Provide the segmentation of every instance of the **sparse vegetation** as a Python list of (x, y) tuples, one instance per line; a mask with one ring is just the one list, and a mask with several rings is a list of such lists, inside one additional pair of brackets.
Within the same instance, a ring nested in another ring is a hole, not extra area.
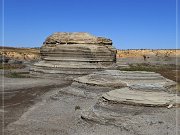
[(75, 107), (75, 111), (81, 109), (80, 106), (76, 105)]
[(159, 70), (174, 70), (178, 69), (179, 71), (180, 67), (180, 66), (172, 65), (153, 65), (146, 63), (143, 63), (139, 64), (132, 64), (128, 65), (130, 66), (130, 68), (126, 68), (122, 70), (129, 71), (144, 71), (155, 72)]
[(8, 70), (13, 69), (20, 69), (26, 67), (22, 64), (11, 64), (5, 63), (1, 63), (0, 65), (0, 69)]
[(6, 73), (5, 77), (12, 78), (28, 78), (31, 77), (27, 74), (19, 73), (15, 72), (11, 72), (7, 74)]
[(180, 83), (178, 83), (177, 86), (178, 91), (180, 91)]

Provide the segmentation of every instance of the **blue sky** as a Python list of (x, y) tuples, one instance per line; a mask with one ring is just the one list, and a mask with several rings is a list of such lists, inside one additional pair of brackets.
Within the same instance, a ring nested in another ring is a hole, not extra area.
[[(4, 41), (4, 45), (10, 46), (21, 47), (40, 47), (47, 36), (55, 32), (88, 32), (94, 35), (106, 37), (112, 39), (115, 47), (119, 49), (163, 49), (176, 48), (176, 0), (4, 0), (4, 21)], [(2, 40), (2, 31), (0, 36)], [(2, 2), (0, 5), (2, 8)], [(1, 11), (0, 10), (2, 16), (2, 9)]]

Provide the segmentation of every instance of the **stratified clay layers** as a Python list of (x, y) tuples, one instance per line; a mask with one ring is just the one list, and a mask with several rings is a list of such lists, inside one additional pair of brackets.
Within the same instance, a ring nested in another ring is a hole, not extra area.
[(42, 47), (40, 51), (42, 57), (42, 61), (39, 62), (34, 64), (34, 65), (31, 69), (31, 74), (38, 75), (45, 75), (43, 74), (50, 75), (58, 76), (61, 75), (85, 75), (91, 73), (95, 71), (100, 71), (104, 69), (109, 69), (113, 68), (114, 64), (115, 62), (116, 64), (116, 51), (112, 46), (112, 41), (109, 39), (98, 37), (93, 36), (87, 33), (55, 33), (47, 38)]

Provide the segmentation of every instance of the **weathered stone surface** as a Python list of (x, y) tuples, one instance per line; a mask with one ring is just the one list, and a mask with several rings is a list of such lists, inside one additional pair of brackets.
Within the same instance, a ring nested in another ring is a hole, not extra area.
[(141, 90), (139, 89), (148, 90), (167, 90), (171, 88), (176, 86), (176, 83), (173, 81), (165, 78), (159, 74), (158, 73), (142, 71), (128, 71), (110, 70), (105, 70), (107, 71), (95, 72), (95, 73), (84, 76), (77, 78), (73, 79), (77, 82), (85, 84), (102, 86), (107, 87), (107, 86), (113, 88), (121, 87), (125, 87), (127, 86), (136, 89)]
[(158, 92), (165, 91), (171, 93), (172, 89), (174, 91), (176, 87), (176, 83), (173, 81), (165, 78), (159, 74), (158, 73), (141, 71), (134, 71), (136, 72), (130, 71), (109, 70), (104, 70), (106, 71), (95, 72), (91, 74), (79, 77), (73, 79), (73, 82), (70, 87), (59, 90), (61, 94), (61, 92), (78, 96), (89, 98), (95, 98), (100, 97), (106, 92), (108, 92), (116, 89), (125, 88), (131, 89), (142, 92)]
[(44, 43), (44, 45), (51, 44), (103, 44), (112, 45), (112, 40), (101, 37), (97, 37), (92, 35), (88, 33), (82, 32), (75, 32), (71, 33), (67, 32), (58, 32), (48, 37)]
[(175, 104), (180, 102), (180, 98), (173, 94), (168, 93), (169, 88), (174, 87), (176, 83), (170, 80), (163, 77), (159, 74), (152, 72), (146, 72), (142, 71), (135, 72), (127, 71), (109, 70), (105, 70), (107, 71), (96, 72), (92, 74), (76, 78), (75, 78), (73, 83), (68, 87), (62, 89), (56, 94), (51, 98), (62, 101), (62, 97), (66, 96), (79, 97), (86, 100), (93, 99), (95, 103), (89, 107), (82, 110), (81, 114), (81, 118), (86, 120), (86, 122), (90, 121), (110, 126), (110, 125), (114, 125), (114, 126), (132, 133), (133, 134), (151, 134), (150, 130), (144, 130), (150, 127), (154, 134), (165, 134), (165, 132), (162, 133), (160, 130), (167, 128), (167, 122), (169, 129), (167, 133), (174, 134), (175, 128), (175, 124), (169, 124), (169, 122), (175, 123), (175, 111), (180, 108), (174, 108)]
[(57, 99), (61, 94), (62, 96), (62, 92), (64, 94), (77, 96), (78, 97), (83, 97), (87, 99), (87, 98), (90, 99), (88, 98), (93, 99), (97, 99), (102, 96), (103, 93), (111, 91), (111, 88), (109, 87), (93, 86), (88, 85), (75, 82), (74, 81), (71, 85), (71, 86), (61, 89), (59, 91), (57, 94), (52, 96), (53, 99)]
[(60, 32), (52, 35), (47, 38), (40, 50), (42, 61), (39, 62), (34, 64), (34, 65), (31, 69), (31, 74), (39, 76), (44, 76), (46, 73), (46, 76), (61, 77), (67, 77), (67, 75), (76, 76), (86, 75), (93, 72), (98, 71), (100, 71), (106, 69), (110, 69), (115, 67), (116, 59), (116, 51), (112, 46), (112, 41), (109, 39), (98, 37), (96, 37), (87, 33), (68, 33)]
[[(158, 120), (162, 123), (167, 123), (166, 119), (167, 117), (170, 121), (172, 119), (168, 113), (172, 111), (179, 110), (178, 105), (179, 107), (180, 101), (180, 97), (175, 94), (170, 94), (167, 92), (156, 90), (151, 90), (151, 91), (143, 89), (143, 90), (144, 91), (135, 89), (128, 87), (127, 87), (119, 89), (113, 90), (103, 94), (102, 96), (94, 106), (88, 109), (83, 110), (81, 115), (83, 119), (84, 119), (97, 122), (103, 124), (113, 125), (133, 130), (137, 125), (138, 129), (140, 128), (138, 127), (142, 127), (138, 125), (144, 125), (145, 127), (153, 123), (159, 123)], [(142, 128), (140, 131), (139, 129), (140, 133), (143, 128)], [(161, 116), (165, 116), (166, 117), (161, 117)], [(143, 129), (143, 133), (145, 132)], [(176, 107), (178, 108), (173, 108)]]
[[(166, 133), (168, 133), (173, 135), (177, 134), (175, 132), (177, 128), (175, 123), (178, 120), (176, 112), (180, 110), (180, 108), (174, 108), (168, 109), (164, 107), (154, 107), (138, 106), (122, 104), (117, 104), (108, 102), (101, 99), (92, 107), (88, 109), (83, 110), (81, 114), (82, 118), (88, 121), (95, 122), (105, 125), (114, 125), (114, 126), (122, 129), (123, 130), (127, 130), (128, 132), (132, 132), (132, 134), (157, 134), (162, 135)], [(151, 132), (149, 131), (153, 131), (153, 133)], [(165, 130), (162, 129), (165, 128)], [(167, 127), (168, 124), (168, 129)]]
[[(139, 130), (138, 124), (141, 123), (141, 125), (149, 125), (149, 123), (161, 121), (165, 122), (165, 119), (161, 117), (162, 113), (168, 117), (168, 109), (166, 108), (171, 108), (169, 110), (173, 110), (176, 105), (177, 108), (180, 103), (180, 97), (175, 94), (170, 94), (171, 89), (175, 89), (176, 84), (175, 82), (165, 78), (158, 73), (141, 71), (129, 71), (109, 70), (105, 70), (107, 71), (96, 72), (92, 74), (73, 79), (80, 85), (84, 84), (88, 85), (81, 89), (78, 89), (79, 93), (83, 91), (82, 89), (85, 89), (89, 86), (100, 86), (105, 88), (109, 88), (108, 92), (102, 91), (92, 97), (95, 98), (99, 98), (96, 104), (88, 109), (83, 110), (81, 116), (82, 118), (90, 121), (94, 121), (102, 124), (109, 125), (113, 125), (117, 126), (121, 128), (129, 129), (132, 131), (137, 126)], [(115, 86), (120, 87), (121, 84), (123, 88), (115, 89)], [(92, 89), (89, 93), (94, 93)], [(149, 122), (149, 117), (153, 121)], [(77, 96), (77, 93), (72, 94)], [(89, 96), (84, 94), (84, 97)], [(71, 90), (67, 91), (70, 93)]]
[(102, 95), (102, 97), (109, 101), (116, 102), (116, 103), (129, 104), (135, 105), (152, 106), (167, 106), (171, 104), (173, 104), (180, 103), (180, 97), (175, 95), (176, 94), (170, 94), (166, 92), (160, 91), (159, 92), (155, 91), (150, 91), (152, 92), (146, 91), (140, 91), (131, 89), (127, 87), (125, 88), (124, 88), (113, 90)]
[(127, 85), (127, 84), (119, 79), (118, 79), (115, 77), (108, 75), (101, 75), (94, 73), (96, 74), (92, 74), (84, 76), (77, 78), (74, 79), (74, 81), (85, 84), (99, 86), (108, 87), (115, 88), (122, 87), (126, 87)]

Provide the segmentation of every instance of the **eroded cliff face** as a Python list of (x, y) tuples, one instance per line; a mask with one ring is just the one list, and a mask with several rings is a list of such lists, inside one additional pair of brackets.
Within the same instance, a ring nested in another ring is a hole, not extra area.
[(0, 47), (0, 55), (3, 55), (8, 58), (13, 60), (28, 61), (35, 61), (39, 59), (40, 57), (40, 53), (39, 49), (25, 48), (20, 48), (6, 47), (2, 48), (4, 47)]
[(167, 57), (180, 57), (180, 50), (171, 49), (167, 50), (169, 49), (165, 50), (167, 49), (162, 50), (164, 49), (160, 50), (162, 49), (158, 50), (160, 49), (156, 50), (152, 50), (140, 49), (135, 50), (131, 49), (133, 50), (129, 49), (131, 50), (118, 50), (117, 52), (117, 56), (118, 58), (122, 58), (135, 57), (133, 58), (140, 57), (144, 57), (142, 56), (151, 57), (158, 57), (162, 58)]
[(170, 65), (180, 65), (180, 50), (170, 49), (160, 49), (154, 50), (140, 49), (134, 50), (128, 49), (130, 50), (118, 50), (117, 53), (117, 63), (122, 64), (132, 64), (145, 63), (152, 64), (165, 65), (163, 64)]

